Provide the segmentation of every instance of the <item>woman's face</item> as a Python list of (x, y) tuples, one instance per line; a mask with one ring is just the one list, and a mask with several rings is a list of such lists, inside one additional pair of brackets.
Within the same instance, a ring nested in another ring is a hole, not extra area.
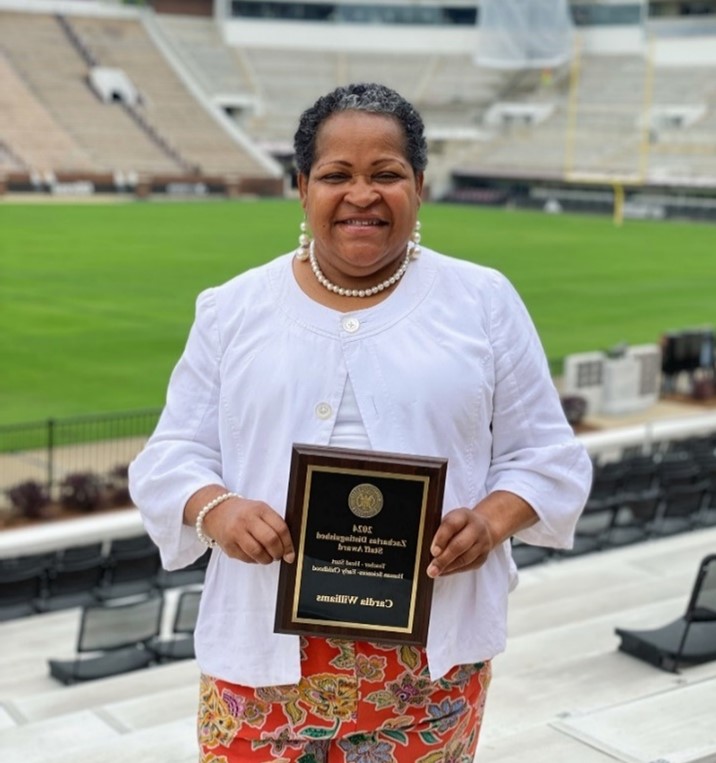
[(322, 124), (317, 135), (315, 157), (309, 176), (299, 175), (298, 181), (302, 204), (315, 242), (315, 253), (326, 276), (335, 282), (372, 277), (385, 271), (390, 276), (397, 260), (403, 257), (417, 218), (424, 174), (414, 172), (405, 154), (405, 137), (401, 124), (392, 117), (357, 111), (335, 113)]

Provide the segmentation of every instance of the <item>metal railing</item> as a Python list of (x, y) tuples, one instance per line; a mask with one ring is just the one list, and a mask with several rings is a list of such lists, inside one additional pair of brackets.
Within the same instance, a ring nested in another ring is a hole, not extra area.
[(4, 426), (0, 426), (0, 507), (9, 507), (8, 490), (21, 483), (31, 480), (42, 484), (52, 495), (67, 475), (77, 473), (93, 473), (100, 476), (127, 466), (140, 450), (156, 425), (161, 409), (149, 409), (140, 411), (50, 419), (44, 421)]

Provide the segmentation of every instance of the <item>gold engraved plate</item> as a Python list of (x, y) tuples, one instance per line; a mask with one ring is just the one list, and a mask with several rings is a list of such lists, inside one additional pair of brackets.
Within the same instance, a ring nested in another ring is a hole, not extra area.
[(352, 513), (360, 518), (366, 519), (374, 517), (379, 514), (383, 507), (383, 495), (378, 487), (369, 483), (361, 483), (353, 488), (350, 492), (348, 498), (348, 505)]

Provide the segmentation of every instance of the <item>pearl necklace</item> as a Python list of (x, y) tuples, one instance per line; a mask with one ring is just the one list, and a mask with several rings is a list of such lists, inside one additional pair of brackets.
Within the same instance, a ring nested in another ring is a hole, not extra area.
[(412, 258), (417, 256), (418, 246), (411, 241), (408, 245), (406, 254), (397, 270), (394, 274), (377, 285), (367, 289), (350, 289), (338, 286), (327, 279), (319, 267), (314, 250), (314, 242), (310, 241), (309, 260), (311, 268), (318, 282), (326, 289), (340, 296), (364, 298), (375, 295), (393, 286), (403, 277)]

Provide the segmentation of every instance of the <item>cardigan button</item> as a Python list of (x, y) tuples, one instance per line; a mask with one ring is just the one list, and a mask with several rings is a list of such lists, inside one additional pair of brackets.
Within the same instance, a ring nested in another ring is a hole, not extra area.
[(355, 333), (360, 327), (360, 321), (356, 318), (352, 316), (342, 318), (342, 325), (344, 330), (349, 333)]
[(325, 420), (331, 418), (333, 412), (331, 406), (327, 403), (323, 402), (316, 405), (315, 412), (318, 418)]

